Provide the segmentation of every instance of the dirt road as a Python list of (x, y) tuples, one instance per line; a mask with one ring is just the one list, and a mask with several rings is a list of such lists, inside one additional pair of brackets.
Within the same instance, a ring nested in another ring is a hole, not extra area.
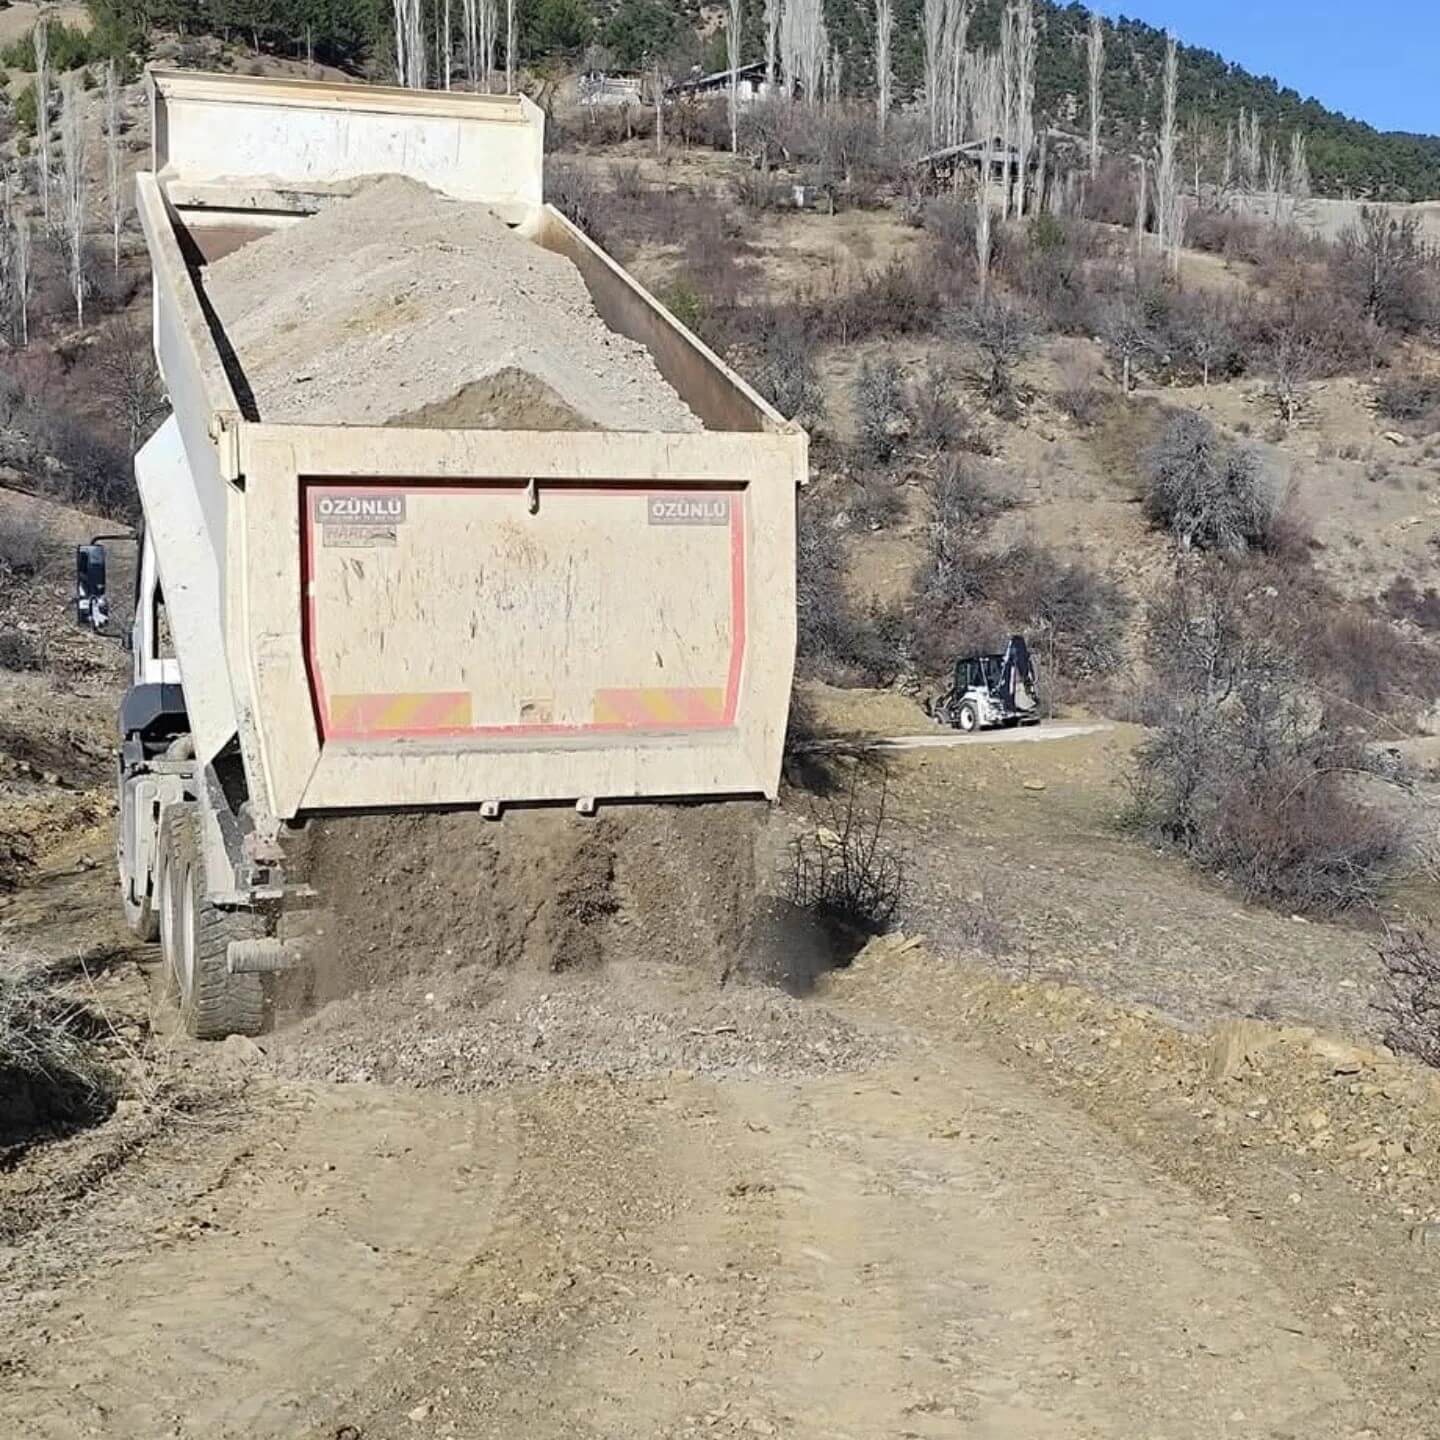
[(1097, 1437), (1352, 1434), (1352, 1402), (1334, 1363), (1227, 1220), (1125, 1156), (1111, 1137), (985, 1057), (906, 1034), (899, 1062), (858, 1074), (717, 1083), (679, 1073), (636, 1084), (576, 1079), (473, 1099), (372, 1087), (296, 1087), (255, 1075), (242, 1119), (221, 1128), (201, 1124), (111, 1179), (102, 1208), (130, 1224), (131, 1249), (109, 1243), (83, 1278), (31, 1297), (37, 1316), (6, 1343), (0, 1433), (42, 1437), (647, 1437), (695, 1435)]

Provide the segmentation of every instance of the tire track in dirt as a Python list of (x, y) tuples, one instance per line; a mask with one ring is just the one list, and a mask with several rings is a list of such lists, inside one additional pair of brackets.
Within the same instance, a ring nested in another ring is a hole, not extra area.
[(152, 1437), (294, 1436), (314, 1413), (331, 1414), (367, 1383), (401, 1336), (424, 1322), (429, 1303), (485, 1242), (514, 1174), (513, 1118), (507, 1103), (471, 1104), (360, 1088), (318, 1092), (294, 1129), (261, 1116), (239, 1136), (212, 1214), (164, 1226), (152, 1252), (95, 1279), (83, 1297), (66, 1297), (46, 1347), (28, 1357), (29, 1372), (12, 1382), (0, 1404), (0, 1432), (37, 1437), (89, 1435)]

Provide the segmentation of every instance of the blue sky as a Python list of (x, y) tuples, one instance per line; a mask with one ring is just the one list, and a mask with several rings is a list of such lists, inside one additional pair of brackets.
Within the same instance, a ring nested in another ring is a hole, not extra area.
[(1440, 133), (1440, 0), (1233, 0), (1100, 0), (1099, 8), (1108, 19), (1123, 15), (1172, 30), (1180, 41), (1210, 49), (1256, 73), (1272, 75), (1281, 83), (1380, 129)]

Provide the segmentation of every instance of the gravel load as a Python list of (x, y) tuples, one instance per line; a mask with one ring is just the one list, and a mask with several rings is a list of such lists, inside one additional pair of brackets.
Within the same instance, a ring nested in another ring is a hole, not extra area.
[(599, 317), (581, 275), (570, 260), (518, 235), (484, 206), (450, 200), (413, 181), (393, 176), (369, 184), (353, 197), (241, 248), (205, 269), (202, 283), (236, 357), (236, 368), (261, 420), (292, 423), (409, 424), (432, 427), (695, 431), (703, 428), (640, 345), (614, 332)]

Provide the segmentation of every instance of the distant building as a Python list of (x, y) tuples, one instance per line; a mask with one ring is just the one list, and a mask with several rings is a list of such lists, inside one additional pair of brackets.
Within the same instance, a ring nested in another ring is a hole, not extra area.
[[(728, 97), (731, 87), (732, 70), (727, 69), (707, 74), (693, 73), (690, 77), (669, 86), (666, 95), (678, 99), (711, 96)], [(766, 78), (766, 64), (762, 61), (741, 66), (734, 73), (737, 79), (737, 98), (740, 104), (747, 105), (767, 94), (769, 88)]]
[(577, 99), (580, 104), (589, 107), (612, 107), (639, 106), (642, 102), (642, 79), (637, 75), (618, 74), (608, 72), (590, 71), (581, 75), (577, 82)]

